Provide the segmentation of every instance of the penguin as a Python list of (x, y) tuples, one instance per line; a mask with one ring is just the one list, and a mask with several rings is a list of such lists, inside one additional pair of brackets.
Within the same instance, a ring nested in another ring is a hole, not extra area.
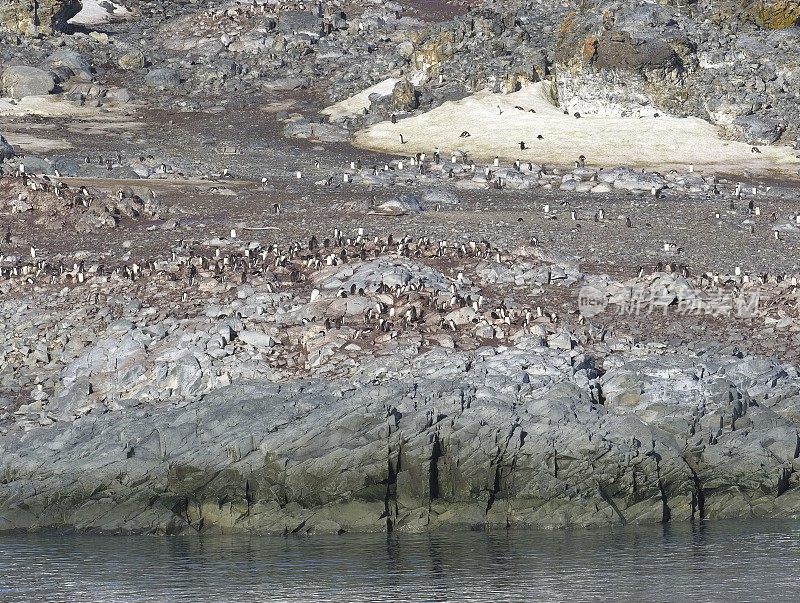
[(751, 153), (757, 154), (761, 154), (761, 153), (760, 149), (756, 146), (753, 146), (751, 149)]
[(399, 139), (401, 144), (405, 144), (406, 142), (402, 134), (399, 134)]
[(471, 136), (471, 134), (467, 131), (462, 131), (461, 135), (460, 133), (460, 138), (466, 138)]
[(525, 150), (527, 149), (526, 145), (524, 141), (520, 141), (519, 144), (520, 151), (521, 150)]

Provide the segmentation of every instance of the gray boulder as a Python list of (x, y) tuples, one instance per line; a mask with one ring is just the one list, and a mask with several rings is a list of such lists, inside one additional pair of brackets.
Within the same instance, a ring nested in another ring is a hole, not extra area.
[(180, 86), (181, 81), (180, 76), (177, 70), (170, 68), (158, 68), (151, 69), (145, 77), (145, 82), (147, 86), (160, 90), (172, 90)]
[(92, 69), (90, 65), (80, 54), (73, 50), (65, 49), (61, 49), (52, 54), (44, 61), (42, 66), (56, 76), (59, 81), (63, 82), (73, 77), (86, 81), (91, 81), (92, 77)]
[(264, 89), (279, 92), (284, 92), (298, 90), (308, 88), (310, 85), (310, 79), (299, 77), (286, 77), (284, 78), (277, 78), (264, 83)]
[(244, 343), (256, 348), (265, 349), (269, 349), (275, 344), (275, 340), (268, 334), (250, 330), (244, 330), (238, 333), (238, 339)]
[(54, 91), (56, 83), (53, 75), (43, 70), (34, 67), (14, 65), (5, 69), (1, 80), (3, 92), (14, 99), (21, 99), (27, 96), (40, 95), (47, 95)]
[(309, 12), (289, 12), (283, 13), (277, 23), (277, 30), (285, 34), (296, 36), (294, 35), (304, 34), (313, 38), (321, 36), (323, 32), (323, 19)]
[(147, 62), (142, 51), (138, 50), (133, 50), (127, 53), (126, 53), (119, 58), (118, 64), (120, 68), (127, 71), (139, 69), (143, 68)]
[(395, 198), (385, 202), (377, 207), (376, 210), (385, 213), (416, 213), (424, 210), (418, 198), (411, 194), (407, 193), (404, 193)]
[(0, 134), (0, 162), (14, 157), (14, 150), (11, 144)]
[(67, 158), (53, 158), (53, 166), (62, 176), (69, 177), (73, 177), (77, 176), (80, 170), (80, 164), (74, 160)]
[(748, 143), (758, 145), (767, 145), (776, 142), (780, 137), (784, 130), (784, 126), (772, 120), (761, 118), (754, 116), (746, 116), (735, 119), (733, 123), (733, 129), (741, 133), (742, 136)]
[(49, 160), (35, 156), (27, 155), (23, 158), (19, 162), (25, 166), (25, 170), (27, 173), (38, 174), (53, 174), (53, 165)]
[(437, 205), (444, 205), (455, 206), (460, 205), (461, 202), (458, 196), (452, 191), (444, 189), (430, 189), (428, 190), (422, 191), (420, 195), (422, 203), (429, 207)]
[(655, 173), (636, 170), (629, 168), (614, 168), (610, 169), (605, 169), (598, 172), (598, 180), (602, 183), (606, 183), (613, 184), (614, 188), (639, 192), (650, 191), (654, 188), (659, 191), (666, 186), (666, 182), (663, 177)]

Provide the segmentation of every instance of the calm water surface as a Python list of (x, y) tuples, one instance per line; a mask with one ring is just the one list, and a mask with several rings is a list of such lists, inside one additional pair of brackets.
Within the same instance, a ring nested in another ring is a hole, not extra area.
[(23, 601), (129, 601), (144, 602), (221, 601), (677, 601), (800, 601), (800, 521), (753, 522), (741, 521), (577, 531), (448, 534), (399, 536), (369, 535), (318, 536), (311, 538), (215, 537), (117, 537), (30, 535), (0, 536), (0, 602)]

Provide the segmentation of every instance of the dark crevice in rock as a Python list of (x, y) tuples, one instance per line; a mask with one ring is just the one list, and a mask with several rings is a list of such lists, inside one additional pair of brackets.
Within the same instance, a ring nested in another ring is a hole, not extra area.
[(621, 524), (626, 525), (627, 521), (622, 513), (612, 498), (605, 490), (604, 487), (598, 485), (598, 491), (599, 495), (603, 501), (607, 503), (619, 519)]
[(306, 520), (304, 520), (292, 530), (291, 529), (291, 534), (295, 534), (302, 531), (307, 522), (307, 518)]
[(667, 523), (670, 521), (672, 513), (668, 503), (668, 496), (665, 489), (664, 481), (662, 477), (660, 463), (661, 457), (654, 449), (650, 454), (656, 462), (656, 475), (658, 482), (659, 491), (662, 502), (662, 516), (661, 523)]
[(596, 396), (597, 404), (600, 405), (605, 406), (606, 400), (601, 384), (600, 385), (599, 380), (595, 385), (594, 391)]
[[(386, 487), (384, 499), (384, 516), (386, 520), (386, 527), (388, 533), (392, 532), (395, 526), (398, 511), (397, 506), (397, 476), (401, 469), (402, 441), (397, 435), (401, 413), (396, 409), (392, 409), (388, 412), (389, 417), (387, 447), (387, 472)], [(397, 437), (397, 448), (395, 449), (392, 444), (393, 437)]]
[(250, 512), (254, 501), (253, 498), (253, 493), (251, 489), (250, 479), (245, 480), (245, 497), (247, 508), (248, 515)]
[(494, 465), (494, 476), (493, 481), (492, 488), (489, 492), (489, 495), (485, 512), (486, 515), (488, 515), (494, 505), (495, 499), (500, 490), (501, 468), (499, 463)]
[(779, 469), (779, 474), (777, 486), (777, 492), (776, 496), (780, 496), (789, 489), (789, 480), (793, 472), (790, 467), (783, 467)]
[(706, 518), (705, 511), (705, 494), (701, 482), (697, 473), (688, 462), (684, 459), (691, 474), (693, 483), (692, 504), (692, 519), (698, 518), (702, 520)]
[(199, 530), (202, 524), (202, 519), (199, 526), (194, 526), (188, 510), (189, 508), (189, 501), (188, 497), (181, 497), (171, 509), (173, 514), (186, 522), (189, 526)]
[(438, 432), (436, 432), (434, 436), (434, 441), (432, 447), (429, 469), (429, 495), (431, 501), (440, 497), (438, 461), (442, 456), (442, 451)]
[[(497, 452), (490, 466), (494, 468), (494, 473), (492, 483), (487, 502), (487, 506), (485, 511), (485, 515), (489, 514), (496, 500), (497, 496), (502, 490), (502, 483), (504, 464), (504, 457), (508, 450), (509, 443), (519, 425), (514, 425), (503, 443), (498, 445)], [(513, 462), (510, 468), (513, 471)]]

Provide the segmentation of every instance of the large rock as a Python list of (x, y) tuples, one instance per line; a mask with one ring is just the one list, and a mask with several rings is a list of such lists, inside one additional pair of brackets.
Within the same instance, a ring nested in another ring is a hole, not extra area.
[(768, 145), (774, 143), (779, 139), (785, 128), (783, 125), (771, 120), (760, 118), (753, 116), (743, 116), (735, 119), (731, 127), (732, 130), (737, 133), (746, 141), (751, 144), (762, 145)]
[(420, 212), (424, 210), (418, 198), (409, 193), (404, 193), (389, 200), (376, 207), (376, 210), (384, 213), (413, 213)]
[(395, 110), (399, 111), (412, 110), (418, 107), (418, 103), (416, 91), (414, 85), (409, 81), (404, 79), (397, 82), (394, 87), (391, 94), (391, 107)]
[(145, 82), (149, 87), (161, 90), (173, 90), (181, 84), (180, 75), (177, 70), (170, 68), (158, 68), (151, 69), (145, 77)]
[(768, 29), (785, 29), (796, 25), (800, 19), (800, 1), (796, 0), (743, 0), (743, 5), (748, 14), (757, 24)]
[(27, 35), (50, 34), (64, 29), (69, 19), (78, 14), (82, 6), (80, 0), (3, 0), (0, 4), (0, 27), (16, 33)]
[(15, 99), (19, 99), (29, 96), (50, 94), (55, 88), (55, 80), (52, 74), (46, 71), (37, 68), (25, 66), (9, 66), (3, 73), (1, 80), (3, 92)]
[(92, 69), (89, 63), (80, 54), (73, 50), (65, 49), (61, 49), (49, 56), (43, 63), (43, 67), (55, 75), (62, 82), (74, 77), (87, 81), (92, 80)]
[(773, 33), (764, 29), (782, 29), (796, 25), (800, 16), (800, 0), (716, 0), (712, 2), (690, 2), (690, 11), (674, 0), (617, 2), (606, 0), (586, 0), (566, 13), (559, 28), (554, 56), (559, 105), (570, 113), (642, 117), (657, 113), (699, 117), (718, 125), (737, 139), (760, 145), (798, 138), (793, 91), (797, 89), (797, 75), (788, 66), (797, 64), (800, 54), (790, 35)]
[(119, 58), (118, 63), (121, 69), (128, 71), (133, 70), (140, 69), (144, 67), (146, 63), (145, 57), (142, 51), (134, 49), (124, 54)]
[[(640, 351), (606, 357), (602, 373), (591, 358), (544, 347), (538, 338), (525, 338), (512, 347), (467, 353), (439, 348), (415, 357), (385, 356), (362, 364), (354, 378), (251, 383), (222, 388), (197, 401), (176, 405), (143, 406), (127, 401), (114, 411), (96, 412), (27, 431), (10, 430), (0, 438), (5, 477), (0, 487), (0, 530), (60, 528), (147, 532), (308, 532), (332, 522), (347, 531), (523, 528), (647, 523), (721, 517), (789, 517), (800, 513), (800, 483), (798, 479), (797, 370), (759, 358), (652, 355)], [(162, 386), (192, 389), (197, 380), (196, 361), (182, 352), (185, 361), (164, 373)], [(69, 395), (77, 406), (95, 385), (94, 372), (78, 371)], [(103, 371), (117, 351), (109, 347), (87, 360)], [(129, 374), (138, 365), (132, 356), (122, 369)]]
[(0, 162), (14, 157), (14, 150), (12, 145), (0, 134)]
[(615, 12), (600, 2), (598, 7), (587, 3), (582, 10), (568, 14), (560, 27), (555, 56), (558, 65), (556, 78), (559, 102), (571, 113), (621, 115), (632, 115), (636, 110), (670, 101), (678, 92), (679, 77), (685, 70), (684, 59), (691, 44), (681, 32), (673, 32), (668, 36), (659, 36), (657, 27), (665, 27), (671, 17), (670, 8), (651, 4), (639, 7), (628, 6)]

